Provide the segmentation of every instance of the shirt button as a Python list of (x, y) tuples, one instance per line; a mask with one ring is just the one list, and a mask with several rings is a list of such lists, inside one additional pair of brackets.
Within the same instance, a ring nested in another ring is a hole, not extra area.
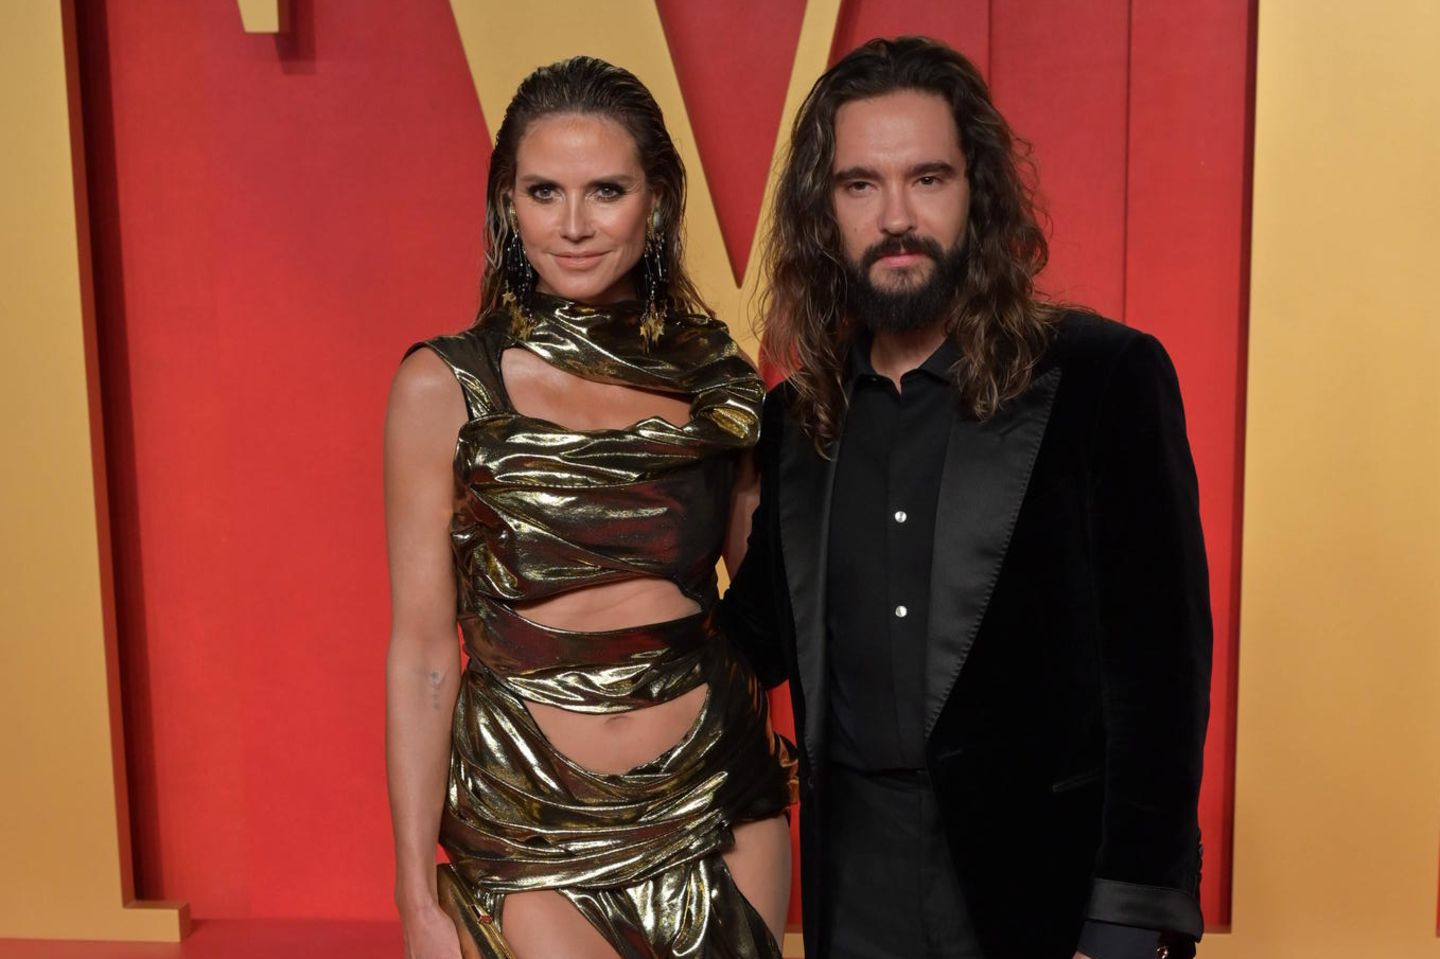
[(895, 608), (895, 616), (898, 618), (903, 618), (907, 616), (909, 610), (904, 605), (900, 605)]
[(901, 510), (894, 513), (894, 518), (896, 522), (902, 524), (906, 522), (908, 517), (905, 511)]

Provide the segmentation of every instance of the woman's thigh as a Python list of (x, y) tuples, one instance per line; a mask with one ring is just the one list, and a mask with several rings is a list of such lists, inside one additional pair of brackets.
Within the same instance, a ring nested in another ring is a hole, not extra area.
[(560, 893), (550, 890), (509, 893), (505, 898), (501, 914), (501, 924), (505, 941), (516, 959), (554, 959), (558, 957), (573, 957), (577, 959), (618, 959), (618, 953), (583, 915)]
[(778, 815), (768, 819), (745, 823), (734, 828), (735, 846), (724, 854), (726, 865), (741, 893), (761, 916), (777, 941), (782, 943), (787, 918), (791, 887), (791, 848), (789, 824), (786, 816)]

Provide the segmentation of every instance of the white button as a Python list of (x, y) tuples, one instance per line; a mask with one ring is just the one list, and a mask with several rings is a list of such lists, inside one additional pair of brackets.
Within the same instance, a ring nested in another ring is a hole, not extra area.
[(907, 514), (902, 510), (895, 512), (894, 517), (895, 521), (902, 524), (906, 522), (907, 518)]
[(895, 614), (897, 618), (903, 618), (907, 616), (908, 612), (907, 608), (902, 605), (896, 607)]

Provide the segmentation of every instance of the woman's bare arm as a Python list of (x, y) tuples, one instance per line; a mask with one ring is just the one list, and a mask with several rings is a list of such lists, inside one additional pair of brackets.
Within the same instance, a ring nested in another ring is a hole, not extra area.
[(746, 552), (751, 526), (752, 517), (759, 502), (759, 478), (753, 450), (747, 450), (741, 456), (732, 490), (729, 521), (722, 554), (726, 570), (732, 581), (738, 571)]
[(392, 602), (392, 625), (387, 657), (386, 761), (397, 867), (395, 896), (406, 931), (407, 956), (459, 956), (454, 927), (438, 908), (435, 879), (435, 851), (448, 773), (452, 714), (458, 691), (460, 663), (456, 627), (455, 579), (448, 535), (453, 506), (453, 454), (458, 430), (466, 418), (464, 403), (454, 376), (443, 361), (429, 350), (419, 350), (403, 362), (393, 384), (386, 418), (384, 449), (385, 509)]

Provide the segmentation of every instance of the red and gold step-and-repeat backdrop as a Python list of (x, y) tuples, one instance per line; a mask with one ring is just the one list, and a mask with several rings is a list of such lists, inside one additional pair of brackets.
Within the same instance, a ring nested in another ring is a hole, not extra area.
[(704, 293), (743, 336), (758, 280), (752, 254), (788, 117), (823, 67), (871, 36), (921, 32), (948, 41), (980, 64), (1011, 124), (1032, 143), (1054, 232), (1047, 291), (1159, 335), (1177, 360), (1200, 477), (1216, 628), (1216, 672), (1204, 794), (1206, 955), (1435, 955), (1440, 773), (1436, 579), (1440, 569), (1440, 411), (1423, 387), (1439, 336), (1418, 305), (1426, 265), (1440, 249), (1440, 201), (1428, 177), (1440, 150), (1440, 70), (1423, 53), (1440, 38), (1440, 12), (1428, 4), (1221, 0), (783, 0), (562, 2), (242, 0), (14, 4), (0, 12), (0, 102), (15, 149), (0, 161), (0, 299), (7, 336), (0, 590), (7, 669), (0, 672), (4, 759), (23, 785), (0, 795), (0, 936), (173, 939), (195, 918), (389, 919), (391, 859), (383, 780), (383, 660), (388, 622), (379, 477), (380, 427), (388, 381), (407, 343), (468, 324), (475, 307), (489, 138), (517, 81), (535, 65), (585, 51), (632, 68), (654, 91), (691, 170), (690, 245)]

